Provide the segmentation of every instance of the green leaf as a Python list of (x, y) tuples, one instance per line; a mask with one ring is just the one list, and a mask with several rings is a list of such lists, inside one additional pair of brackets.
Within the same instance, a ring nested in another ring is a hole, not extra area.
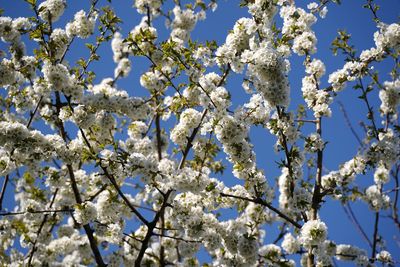
[(41, 29), (37, 28), (34, 30), (30, 31), (29, 37), (31, 38), (29, 39), (40, 39), (42, 34), (42, 33)]
[(85, 45), (91, 52), (95, 50), (95, 46), (94, 45), (90, 43), (86, 43)]
[(211, 183), (206, 187), (206, 191), (209, 192), (216, 188), (217, 184), (218, 183), (213, 182)]
[(33, 6), (35, 6), (37, 2), (37, 0), (25, 0), (27, 3)]
[(81, 58), (75, 63), (78, 65), (82, 67), (84, 67), (86, 64), (85, 60), (82, 58)]

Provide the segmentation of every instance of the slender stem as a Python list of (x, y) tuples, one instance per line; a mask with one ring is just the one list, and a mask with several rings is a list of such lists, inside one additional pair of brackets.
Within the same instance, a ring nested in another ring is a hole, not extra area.
[(372, 12), (374, 19), (375, 22), (378, 23), (380, 21), (377, 15), (377, 13), (375, 7), (372, 5), (373, 1), (374, 0), (368, 0), (367, 6), (370, 11)]
[(273, 244), (277, 244), (285, 235), (288, 231), (285, 229), (287, 224), (288, 223), (284, 222), (281, 227), (280, 233), (279, 234), (275, 240), (274, 239)]
[(379, 216), (379, 211), (375, 213), (374, 234), (373, 232), (373, 244), (372, 248), (371, 257), (372, 262), (374, 262), (374, 259), (376, 254), (376, 250), (378, 238), (378, 232), (379, 220), (380, 214)]
[[(158, 157), (158, 161), (162, 161), (162, 147), (161, 132), (160, 119), (160, 115), (158, 109), (158, 100), (159, 100), (157, 96), (155, 96), (156, 101), (157, 105), (155, 120), (156, 130), (157, 152)], [(165, 257), (165, 249), (163, 245), (163, 238), (165, 230), (164, 228), (165, 226), (165, 220), (164, 211), (163, 211), (160, 216), (161, 220), (161, 227), (160, 231), (161, 233), (159, 236), (160, 247), (159, 256), (159, 263), (161, 267), (166, 266)], [(150, 13), (150, 9), (151, 8), (147, 7), (148, 19), (149, 27), (150, 25), (150, 17), (151, 19)], [(154, 232), (153, 235), (155, 235)]]
[(159, 162), (162, 158), (162, 148), (161, 131), (160, 120), (160, 116), (158, 112), (159, 111), (155, 111), (157, 112), (155, 120), (156, 130), (157, 148), (157, 153)]
[[(75, 38), (75, 36), (73, 36), (67, 45), (66, 49), (65, 50), (60, 59), (60, 62), (64, 62), (63, 61), (67, 53)], [(92, 15), (95, 10), (95, 6), (96, 6), (99, 0), (92, 0), (92, 2), (89, 13), (87, 14), (86, 18), (88, 18)]]
[[(399, 190), (395, 190), (395, 196), (393, 201), (392, 210), (392, 215), (393, 219), (399, 230), (400, 230), (400, 222), (398, 214), (398, 208), (397, 208), (399, 196)], [(399, 188), (399, 174), (400, 166), (398, 163), (396, 170), (397, 171), (392, 172), (392, 176), (394, 177), (396, 188)]]
[[(322, 150), (318, 150), (317, 155), (317, 171), (316, 176), (313, 193), (311, 208), (311, 220), (317, 220), (318, 218), (318, 210), (323, 196), (321, 193), (321, 183), (323, 163), (323, 152)], [(308, 259), (307, 263), (308, 267), (314, 267), (315, 265), (315, 257), (313, 252), (313, 248), (308, 249)], [(322, 133), (322, 122), (321, 118), (317, 119), (316, 127), (316, 131), (321, 137)]]
[(198, 126), (199, 127), (194, 128), (192, 133), (190, 137), (188, 138), (188, 142), (186, 146), (184, 152), (183, 150), (183, 155), (179, 165), (178, 169), (182, 169), (184, 166), (185, 162), (190, 150), (193, 145), (193, 142), (195, 138), (206, 115), (207, 115), (208, 109), (205, 109), (202, 114), (200, 122)]
[(168, 205), (168, 199), (171, 194), (173, 190), (170, 189), (164, 196), (164, 199), (162, 205), (160, 209), (156, 214), (154, 218), (151, 222), (146, 224), (147, 228), (147, 232), (145, 237), (142, 242), (142, 245), (136, 260), (135, 261), (135, 267), (139, 267), (141, 266), (141, 262), (142, 260), (151, 238), (154, 234), (154, 229), (156, 226), (161, 216)]
[(147, 226), (148, 222), (143, 216), (135, 207), (125, 195), (120, 188), (113, 175), (108, 172), (107, 168), (101, 165), (100, 166), (111, 183), (125, 203), (131, 210), (139, 219), (141, 221), (145, 224), (146, 224)]
[[(312, 220), (316, 220), (318, 216), (317, 215), (322, 196), (321, 193), (321, 183), (323, 163), (323, 152), (322, 150), (318, 150), (317, 155), (317, 169), (316, 178), (314, 186), (314, 191), (312, 201), (312, 211), (311, 218)], [(318, 118), (317, 121), (316, 127), (316, 131), (320, 136), (322, 135), (321, 118)]]
[(153, 233), (153, 235), (172, 239), (181, 241), (191, 243), (199, 243), (203, 242), (199, 240), (188, 240), (183, 238), (177, 237), (166, 235), (162, 235), (155, 233)]
[(313, 123), (314, 124), (318, 122), (315, 120), (300, 119), (299, 119), (296, 119), (293, 121), (298, 122)]
[(221, 193), (219, 194), (223, 197), (230, 197), (243, 200), (248, 201), (265, 206), (269, 209), (273, 211), (280, 217), (290, 223), (294, 226), (299, 229), (301, 229), (302, 226), (294, 220), (282, 212), (278, 209), (274, 207), (270, 204), (268, 203), (264, 200), (260, 198), (253, 198), (255, 199), (250, 198), (233, 195), (231, 194)]
[(349, 118), (346, 110), (342, 102), (340, 101), (338, 101), (338, 103), (343, 114), (344, 115), (347, 126), (349, 127), (353, 135), (356, 139), (362, 148), (364, 146), (362, 142), (360, 137), (359, 137), (352, 124)]
[[(287, 139), (287, 138), (281, 129), (280, 128), (279, 133), (280, 143), (284, 150), (286, 158), (286, 164), (285, 164), (288, 169), (289, 173), (290, 187), (290, 195), (293, 196), (294, 189), (295, 185), (292, 164), (291, 154), (288, 146)], [(284, 114), (283, 107), (282, 109), (278, 106), (276, 106), (279, 119), (283, 119)]]
[(351, 208), (351, 207), (347, 202), (347, 206), (345, 203), (343, 206), (343, 208), (346, 214), (350, 220), (355, 226), (358, 231), (359, 231), (361, 235), (372, 249), (372, 244), (365, 232), (361, 226), (361, 225), (357, 219)]
[[(102, 258), (101, 254), (97, 246), (97, 243), (93, 235), (93, 231), (90, 226), (89, 224), (84, 224), (86, 225), (83, 225), (84, 230), (88, 238), (90, 246), (94, 255), (95, 259), (96, 262), (98, 266), (107, 266), (104, 262)], [(71, 184), (76, 202), (81, 205), (82, 201), (73, 170), (71, 165), (67, 163), (67, 167), (71, 182)]]
[[(39, 236), (42, 231), (42, 230), (48, 219), (48, 215), (50, 214), (45, 214), (41, 223), (36, 233), (36, 238), (33, 242), (33, 245), (30, 251), (29, 256), (28, 262), (27, 264), (28, 266), (32, 266), (32, 262), (34, 254), (36, 251), (36, 245), (39, 239)], [(54, 193), (49, 206), (49, 209), (51, 209), (53, 205), (59, 190), (58, 187)]]
[[(88, 223), (82, 226), (88, 238), (90, 246), (94, 255), (96, 262), (98, 266), (106, 266), (103, 260), (100, 252), (97, 246), (97, 243), (93, 235), (93, 231)], [(71, 185), (75, 199), (75, 201), (79, 204), (83, 203), (77, 184), (74, 173), (73, 168), (71, 164), (66, 164), (71, 183)], [(61, 136), (67, 145), (66, 132), (63, 123), (60, 119), (57, 124)], [(58, 91), (56, 91), (56, 101), (57, 113), (61, 112), (60, 111), (60, 95)]]
[[(158, 222), (162, 216), (165, 210), (170, 204), (168, 204), (168, 199), (174, 190), (170, 189), (164, 194), (161, 192), (163, 196), (163, 201), (162, 205), (160, 209), (156, 214), (153, 220), (149, 223), (145, 223), (148, 229), (145, 237), (142, 243), (142, 245), (136, 260), (135, 263), (135, 267), (140, 267), (141, 263), (149, 242), (151, 238), (154, 234), (154, 230), (156, 227)], [(201, 119), (198, 126), (194, 130), (189, 138), (180, 163), (178, 167), (179, 170), (183, 168), (187, 157), (189, 153), (192, 146), (192, 142), (193, 142), (198, 132), (207, 113), (208, 109), (204, 109)]]
[(39, 107), (43, 99), (43, 96), (41, 96), (38, 102), (35, 107), (34, 111), (32, 112), (31, 112), (29, 120), (27, 124), (27, 127), (28, 129), (33, 121), (33, 119), (35, 115), (36, 114)]
[[(163, 237), (170, 237), (165, 235), (165, 216), (164, 211), (161, 215), (161, 231), (160, 229), (161, 234), (159, 234), (160, 249), (159, 262), (161, 267), (166, 266), (165, 257), (165, 249), (163, 245)], [(157, 233), (153, 233), (153, 235), (158, 235)]]
[(4, 180), (2, 188), (0, 195), (0, 212), (2, 209), (3, 200), (5, 195), (5, 194), (8, 182), (9, 182), (9, 175), (6, 175), (4, 178)]
[(368, 112), (368, 118), (371, 122), (373, 126), (374, 134), (378, 141), (379, 139), (379, 135), (378, 128), (376, 125), (374, 117), (374, 112), (372, 107), (369, 102), (367, 95), (366, 89), (365, 89), (361, 78), (359, 78), (359, 83), (361, 87), (362, 92), (365, 97), (363, 99), (367, 106)]
[(74, 210), (70, 209), (64, 209), (54, 210), (48, 209), (50, 210), (37, 210), (29, 211), (11, 212), (4, 212), (0, 213), (0, 216), (11, 216), (25, 214), (36, 214), (53, 213), (57, 213), (62, 212), (60, 213), (66, 212), (70, 212)]

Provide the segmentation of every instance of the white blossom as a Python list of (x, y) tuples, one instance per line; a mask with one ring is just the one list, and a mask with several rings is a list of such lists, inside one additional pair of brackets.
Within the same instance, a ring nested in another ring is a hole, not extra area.
[(66, 6), (66, 1), (64, 0), (47, 0), (43, 2), (38, 6), (39, 14), (40, 18), (46, 21), (49, 21), (54, 22), (58, 20), (60, 16), (64, 13), (64, 10)]
[(96, 208), (94, 204), (90, 202), (84, 202), (84, 203), (76, 205), (74, 213), (74, 217), (78, 223), (85, 225), (97, 218), (97, 212)]
[(319, 245), (326, 240), (327, 236), (327, 228), (324, 222), (323, 222), (319, 220), (309, 220), (302, 226), (301, 230), (300, 241), (305, 247), (309, 247), (315, 245)]
[(82, 10), (79, 10), (74, 16), (74, 20), (66, 25), (66, 32), (69, 37), (77, 36), (83, 39), (87, 38), (91, 35), (93, 34), (95, 24), (97, 16), (97, 12), (93, 12), (90, 16), (87, 16), (86, 12)]
[(299, 251), (300, 249), (301, 244), (300, 243), (292, 234), (289, 233), (285, 235), (282, 243), (282, 247), (287, 253), (292, 254), (293, 254)]

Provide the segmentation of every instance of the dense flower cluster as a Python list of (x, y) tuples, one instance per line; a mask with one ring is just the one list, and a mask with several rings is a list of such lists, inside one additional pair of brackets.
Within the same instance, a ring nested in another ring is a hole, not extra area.
[(306, 102), (308, 107), (314, 111), (314, 116), (318, 118), (318, 117), (327, 116), (327, 117), (331, 116), (331, 110), (329, 105), (332, 101), (332, 98), (328, 92), (320, 90), (319, 86), (320, 82), (320, 78), (325, 74), (325, 66), (322, 61), (314, 58), (311, 62), (307, 62), (306, 69), (308, 76), (305, 76), (302, 81), (302, 90), (303, 96)]
[(303, 226), (301, 230), (300, 240), (303, 245), (308, 248), (309, 247), (322, 244), (325, 241), (327, 237), (327, 228), (325, 224), (319, 220), (311, 220), (306, 223)]
[(182, 10), (178, 5), (173, 9), (174, 19), (170, 25), (172, 29), (171, 36), (171, 40), (180, 44), (187, 42), (190, 36), (190, 32), (194, 29), (198, 19), (205, 19), (205, 15), (204, 11), (200, 11), (200, 12), (196, 14), (191, 9)]
[(69, 37), (77, 36), (81, 38), (87, 38), (93, 34), (95, 22), (96, 22), (97, 13), (96, 12), (92, 13), (89, 17), (86, 15), (85, 11), (81, 10), (74, 15), (74, 20), (66, 25), (66, 32)]
[(385, 82), (384, 85), (384, 89), (382, 89), (379, 93), (379, 97), (382, 103), (381, 104), (380, 109), (382, 113), (382, 114), (386, 115), (387, 114), (396, 114), (397, 109), (400, 104), (400, 80), (398, 79), (392, 82)]
[(46, 21), (50, 21), (53, 22), (57, 21), (64, 12), (64, 10), (66, 6), (66, 1), (64, 0), (47, 0), (43, 2), (38, 6), (39, 14), (40, 18)]
[(70, 75), (68, 68), (64, 65), (60, 63), (55, 65), (49, 62), (45, 62), (42, 68), (43, 75), (46, 82), (50, 90), (60, 91), (64, 93), (65, 95), (70, 96), (75, 99), (81, 99), (83, 92), (83, 87), (79, 84), (74, 75)]

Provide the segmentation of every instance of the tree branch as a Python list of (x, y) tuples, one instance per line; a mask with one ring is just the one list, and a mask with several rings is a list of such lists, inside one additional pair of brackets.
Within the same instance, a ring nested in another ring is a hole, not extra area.
[(8, 182), (9, 182), (9, 175), (5, 175), (4, 178), (4, 180), (2, 188), (0, 195), (0, 212), (3, 208), (2, 207), (3, 201), (5, 194)]
[(258, 204), (262, 205), (273, 211), (280, 217), (290, 223), (297, 228), (301, 230), (302, 226), (294, 220), (279, 210), (268, 203), (264, 200), (260, 198), (256, 198), (252, 199), (250, 198), (233, 195), (231, 194), (221, 193), (219, 194), (223, 197), (230, 197), (243, 200), (252, 202)]
[[(32, 266), (32, 262), (34, 254), (36, 251), (36, 245), (39, 239), (39, 236), (42, 231), (43, 228), (47, 221), (48, 217), (49, 214), (45, 214), (41, 223), (36, 233), (36, 238), (32, 244), (32, 247), (29, 254), (29, 257), (27, 265), (30, 266)], [(49, 206), (49, 209), (51, 209), (53, 205), (59, 189), (57, 188), (55, 192), (54, 193)]]
[[(93, 231), (90, 226), (89, 224), (84, 224), (86, 225), (83, 225), (84, 230), (88, 238), (90, 246), (94, 255), (95, 259), (96, 262), (98, 266), (106, 266), (106, 265), (103, 260), (100, 252), (97, 246), (97, 243), (93, 235)], [(74, 173), (73, 168), (71, 164), (66, 164), (71, 183), (71, 185), (75, 199), (75, 200), (79, 205), (83, 202), (78, 188)], [(62, 120), (58, 120), (58, 127), (61, 135), (65, 143), (67, 144), (66, 133)], [(55, 92), (56, 96), (56, 100), (57, 114), (59, 114), (60, 110), (59, 103), (61, 102), (60, 99), (60, 95), (58, 91)]]

